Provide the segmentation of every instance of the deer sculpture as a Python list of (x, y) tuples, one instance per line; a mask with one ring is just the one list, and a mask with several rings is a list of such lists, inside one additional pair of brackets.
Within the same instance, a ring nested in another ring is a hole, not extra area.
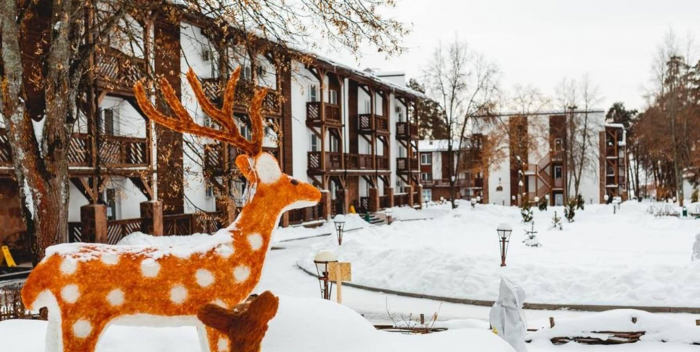
[(266, 90), (257, 90), (249, 105), (252, 137), (249, 141), (240, 134), (233, 117), (235, 91), (240, 72), (238, 68), (232, 75), (224, 91), (223, 105), (220, 109), (207, 99), (195, 73), (190, 69), (187, 78), (203, 111), (220, 125), (221, 129), (197, 125), (182, 105), (172, 88), (165, 79), (161, 80), (162, 93), (174, 116), (170, 117), (154, 109), (141, 82), (134, 86), (137, 101), (146, 116), (159, 124), (175, 131), (209, 138), (231, 144), (244, 152), (236, 158), (236, 165), (249, 183), (251, 197), (234, 223), (199, 243), (183, 245), (133, 246), (75, 243), (58, 245), (48, 248), (46, 256), (32, 271), (22, 291), (22, 298), (29, 309), (49, 308), (46, 351), (93, 352), (105, 328), (111, 323), (144, 326), (197, 326), (202, 351), (229, 351), (231, 344), (227, 334), (203, 325), (197, 318), (198, 311), (203, 305), (214, 304), (230, 309), (246, 299), (259, 281), (272, 232), (284, 211), (316, 204), (320, 199), (320, 190), (282, 173), (275, 158), (262, 150), (263, 137), (262, 103)]

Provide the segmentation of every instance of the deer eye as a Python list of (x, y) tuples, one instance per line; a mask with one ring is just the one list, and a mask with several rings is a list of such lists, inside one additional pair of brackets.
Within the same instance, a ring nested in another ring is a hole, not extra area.
[(294, 186), (298, 185), (299, 182), (295, 179), (291, 179), (290, 181), (292, 185), (296, 185)]

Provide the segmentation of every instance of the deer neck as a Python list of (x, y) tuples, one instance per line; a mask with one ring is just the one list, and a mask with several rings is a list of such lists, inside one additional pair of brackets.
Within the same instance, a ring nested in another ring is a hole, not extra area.
[(234, 237), (234, 245), (237, 243), (247, 243), (248, 236), (257, 234), (261, 236), (263, 251), (255, 252), (264, 254), (269, 246), (272, 232), (276, 227), (279, 222), (280, 217), (284, 209), (284, 205), (274, 204), (277, 202), (267, 200), (259, 194), (256, 194), (249, 203), (243, 207), (238, 217), (231, 227)]

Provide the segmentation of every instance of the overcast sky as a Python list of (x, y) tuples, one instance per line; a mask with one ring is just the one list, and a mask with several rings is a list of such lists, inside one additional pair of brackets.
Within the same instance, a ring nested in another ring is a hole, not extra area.
[(330, 54), (334, 59), (363, 68), (368, 67), (404, 71), (409, 78), (421, 76), (426, 63), (438, 42), (448, 43), (457, 37), (498, 64), (502, 72), (502, 87), (509, 90), (516, 84), (532, 84), (548, 95), (553, 95), (557, 84), (565, 77), (579, 79), (586, 72), (598, 86), (603, 99), (599, 107), (606, 110), (614, 101), (624, 101), (628, 107), (644, 108), (643, 88), (649, 81), (654, 53), (670, 29), (680, 36), (692, 35), (700, 44), (700, 0), (464, 0), (460, 1), (438, 0), (397, 0), (398, 6), (393, 12), (395, 18), (412, 25), (412, 32), (403, 40), (408, 51), (399, 57), (387, 59), (368, 48), (359, 63), (349, 55)]

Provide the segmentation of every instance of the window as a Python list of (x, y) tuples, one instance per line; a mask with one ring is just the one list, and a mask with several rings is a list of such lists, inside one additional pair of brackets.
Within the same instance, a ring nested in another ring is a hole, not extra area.
[(561, 138), (557, 138), (556, 140), (555, 138), (555, 151), (562, 151), (563, 149), (563, 140)]
[(241, 124), (240, 128), (239, 129), (242, 136), (247, 139), (251, 139), (250, 128), (245, 124)]
[(261, 65), (260, 65), (256, 67), (256, 73), (258, 77), (262, 77), (264, 76), (266, 72), (265, 68)]
[(339, 140), (335, 138), (331, 138), (330, 149), (331, 152), (339, 152)]
[(421, 173), (421, 181), (431, 181), (432, 179), (432, 175), (433, 174), (424, 172), (425, 173)]
[(214, 187), (210, 185), (209, 184), (206, 188), (206, 197), (209, 198), (213, 198), (214, 196)]
[(397, 117), (397, 121), (402, 122), (404, 122), (403, 114), (403, 110), (401, 107), (397, 106), (395, 108), (395, 112)]
[(337, 93), (339, 93), (335, 90), (330, 90), (329, 93), (329, 103), (334, 105), (338, 105)]
[(424, 153), (422, 154), (421, 155), (421, 165), (431, 165), (432, 163), (432, 154), (428, 153)]
[(109, 220), (115, 220), (116, 218), (117, 207), (116, 203), (116, 190), (112, 188), (105, 190), (105, 198), (107, 209), (107, 216)]
[(102, 128), (105, 135), (111, 136), (115, 135), (115, 109), (104, 109), (103, 114)]
[(371, 112), (371, 102), (370, 100), (366, 100), (364, 106), (364, 113), (366, 114), (370, 114)]
[(310, 85), (309, 88), (309, 102), (315, 102), (319, 101), (318, 91), (318, 87), (314, 85)]
[(202, 55), (202, 59), (204, 62), (208, 62), (212, 60), (212, 52), (208, 49), (203, 49)]
[(246, 64), (246, 65), (243, 66), (241, 74), (243, 80), (250, 81), (252, 78), (252, 70), (251, 66)]
[(314, 134), (311, 134), (311, 151), (314, 152), (318, 152), (320, 149), (320, 141), (318, 137)]
[(422, 193), (423, 200), (424, 202), (428, 202), (432, 201), (432, 190), (430, 189), (423, 189)]
[(560, 166), (555, 166), (554, 171), (554, 178), (558, 180), (562, 178), (562, 167)]

